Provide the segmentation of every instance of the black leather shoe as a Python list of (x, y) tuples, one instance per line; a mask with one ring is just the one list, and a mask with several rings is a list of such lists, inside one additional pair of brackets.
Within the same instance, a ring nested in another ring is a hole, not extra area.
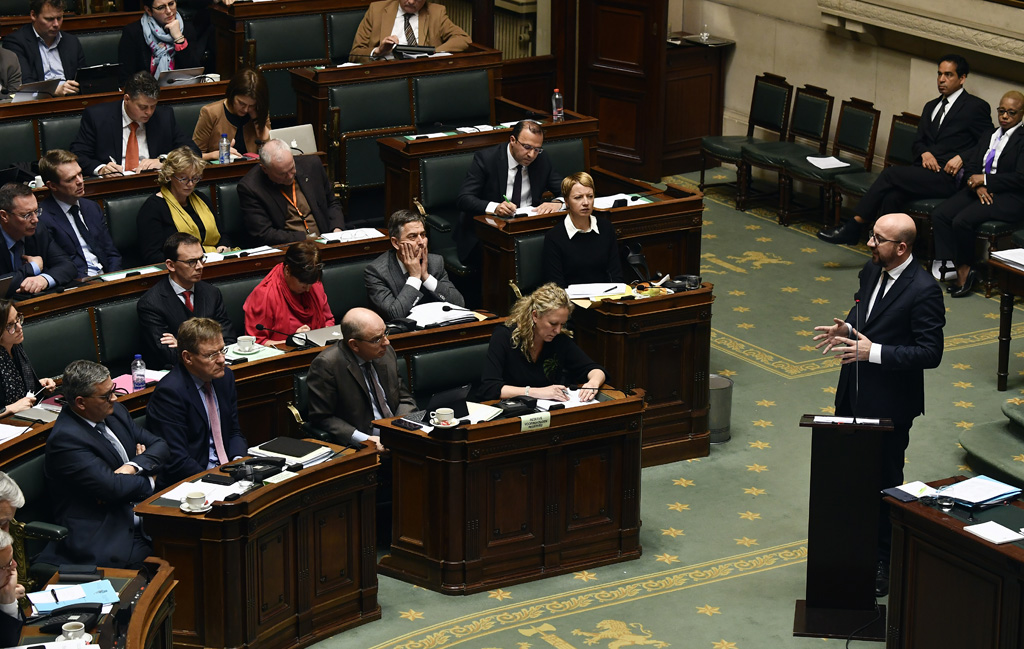
[(842, 226), (831, 229), (823, 229), (817, 233), (817, 237), (821, 240), (828, 243), (835, 244), (855, 245), (859, 242), (861, 227), (854, 219), (851, 219)]
[(965, 297), (971, 294), (976, 278), (976, 272), (972, 269), (968, 274), (968, 275), (963, 285), (959, 287), (954, 287), (956, 288), (949, 293), (952, 298), (958, 298)]
[(876, 597), (884, 597), (888, 595), (889, 591), (889, 567), (886, 563), (879, 561), (877, 566), (875, 586), (875, 593)]

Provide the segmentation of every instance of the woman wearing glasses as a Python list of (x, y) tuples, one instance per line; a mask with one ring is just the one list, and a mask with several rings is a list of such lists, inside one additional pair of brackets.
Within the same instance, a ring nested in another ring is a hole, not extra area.
[[(244, 303), (246, 333), (255, 337), (258, 344), (281, 344), (289, 335), (335, 325), (335, 321), (321, 281), (323, 265), (319, 248), (312, 240), (293, 243), (287, 250), (284, 261), (273, 268), (254, 289)], [(263, 330), (257, 329), (257, 325), (263, 325)]]
[(57, 386), (52, 378), (38, 379), (22, 345), (24, 338), (23, 324), (24, 318), (17, 310), (11, 300), (0, 300), (0, 313), (5, 314), (5, 325), (0, 334), (0, 387), (2, 387), (2, 403), (6, 405), (0, 416), (10, 415), (33, 407), (37, 400), (34, 394), (42, 389), (49, 392)]
[(230, 244), (222, 237), (223, 225), (217, 218), (207, 197), (195, 190), (206, 164), (187, 147), (181, 147), (170, 152), (158, 172), (157, 181), (161, 186), (160, 192), (150, 197), (142, 206), (137, 216), (137, 238), (143, 263), (161, 263), (164, 259), (162, 246), (167, 237), (176, 232), (186, 232), (198, 237), (205, 252), (224, 252), (230, 249)]
[(221, 134), (226, 134), (231, 144), (231, 154), (236, 156), (248, 153), (257, 155), (262, 144), (270, 139), (269, 96), (267, 84), (262, 74), (250, 68), (245, 68), (238, 71), (228, 83), (223, 100), (202, 107), (192, 138), (196, 145), (203, 154), (203, 160), (218, 160)]
[(144, 14), (139, 22), (126, 25), (122, 30), (118, 51), (120, 81), (122, 85), (136, 72), (147, 71), (159, 78), (160, 73), (170, 70), (202, 67), (203, 44), (193, 26), (185, 21), (178, 12), (176, 0), (142, 0)]

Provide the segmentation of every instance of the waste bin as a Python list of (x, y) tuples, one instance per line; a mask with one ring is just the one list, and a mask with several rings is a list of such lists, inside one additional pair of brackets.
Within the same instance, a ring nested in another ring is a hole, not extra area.
[(709, 385), (710, 390), (709, 399), (709, 430), (711, 443), (726, 443), (730, 438), (732, 392), (734, 383), (730, 378), (711, 373)]

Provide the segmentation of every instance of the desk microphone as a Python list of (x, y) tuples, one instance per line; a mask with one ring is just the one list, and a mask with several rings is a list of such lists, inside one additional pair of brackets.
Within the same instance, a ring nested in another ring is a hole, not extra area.
[(319, 347), (303, 335), (300, 339), (300, 334), (287, 334), (287, 333), (271, 329), (262, 324), (256, 324), (256, 329), (259, 331), (264, 331), (284, 336), (287, 343), (292, 344), (293, 339), (299, 343), (296, 346), (304, 349), (315, 348)]
[(860, 302), (860, 298), (855, 298), (855, 309), (856, 313), (855, 318), (856, 330), (854, 331), (855, 351), (856, 355), (855, 359), (855, 392), (853, 413), (854, 415), (854, 423), (859, 412), (859, 371), (860, 367), (859, 356), (859, 331), (861, 326), (859, 306)]
[(466, 308), (449, 305), (442, 306), (442, 311), (446, 312), (457, 311), (464, 311), (470, 313), (475, 313), (474, 311)]

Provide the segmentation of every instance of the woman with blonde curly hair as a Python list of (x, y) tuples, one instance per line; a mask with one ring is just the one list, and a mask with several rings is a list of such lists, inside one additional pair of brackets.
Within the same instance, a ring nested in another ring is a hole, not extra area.
[(479, 398), (483, 400), (524, 396), (561, 401), (568, 400), (567, 385), (581, 382), (579, 397), (585, 401), (592, 399), (607, 377), (603, 368), (588, 357), (563, 330), (573, 307), (565, 291), (553, 283), (548, 283), (516, 301), (504, 326), (496, 327), (492, 335), (482, 374)]
[(162, 248), (164, 241), (175, 232), (187, 232), (199, 239), (205, 252), (225, 252), (231, 248), (223, 236), (224, 225), (219, 222), (207, 197), (195, 190), (201, 179), (206, 163), (188, 147), (180, 147), (169, 152), (158, 173), (157, 180), (162, 189), (143, 203), (137, 215), (137, 238), (142, 260), (146, 263), (162, 263), (164, 259)]

